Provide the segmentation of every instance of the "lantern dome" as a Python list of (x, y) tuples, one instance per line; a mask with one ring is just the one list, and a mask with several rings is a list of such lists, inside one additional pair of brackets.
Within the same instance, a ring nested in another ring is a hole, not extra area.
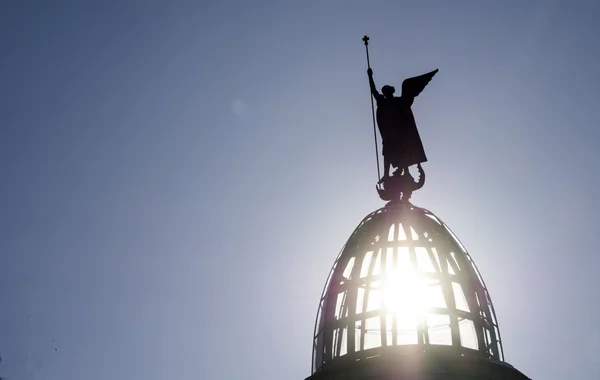
[[(435, 371), (445, 371), (439, 366), (466, 365), (472, 367), (480, 362), (493, 363), (512, 373), (516, 371), (524, 377), (513, 377), (528, 379), (504, 361), (500, 332), (489, 293), (481, 276), (468, 252), (443, 221), (427, 210), (408, 203), (392, 203), (366, 216), (351, 235), (335, 262), (327, 280), (319, 305), (314, 333), (312, 378), (338, 378), (330, 374), (341, 368), (346, 368), (344, 378), (349, 378), (347, 368), (360, 363), (361, 372), (367, 370), (366, 363), (386, 361), (394, 364), (396, 372), (399, 365), (406, 367), (433, 359), (438, 367)], [(386, 367), (379, 364), (373, 368), (381, 370)]]

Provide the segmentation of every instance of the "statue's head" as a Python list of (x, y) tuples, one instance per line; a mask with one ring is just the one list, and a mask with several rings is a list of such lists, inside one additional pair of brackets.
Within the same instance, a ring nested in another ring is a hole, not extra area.
[(386, 85), (382, 87), (382, 94), (387, 98), (392, 98), (395, 92), (395, 88), (392, 86)]

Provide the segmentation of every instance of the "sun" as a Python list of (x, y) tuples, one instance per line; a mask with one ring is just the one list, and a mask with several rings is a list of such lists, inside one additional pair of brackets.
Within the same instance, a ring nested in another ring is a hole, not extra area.
[(428, 306), (431, 304), (427, 290), (427, 283), (424, 278), (414, 271), (410, 270), (402, 270), (387, 275), (382, 283), (382, 307), (393, 314), (397, 322), (398, 331), (407, 330), (415, 330), (420, 320), (427, 314)]

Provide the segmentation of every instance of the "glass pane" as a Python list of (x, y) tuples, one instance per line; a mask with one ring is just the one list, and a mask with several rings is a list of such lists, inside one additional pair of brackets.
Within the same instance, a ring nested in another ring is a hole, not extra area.
[(461, 285), (455, 282), (452, 282), (452, 286), (454, 294), (455, 301), (456, 307), (459, 311), (460, 310), (468, 312), (470, 311), (463, 289)]
[(332, 345), (333, 343), (332, 350), (334, 358), (336, 355), (337, 357), (337, 346), (336, 344), (338, 340), (339, 330), (340, 329), (334, 329), (333, 332), (333, 340)]
[(365, 328), (367, 332), (375, 333), (379, 334), (381, 329), (380, 321), (380, 317), (378, 315), (377, 317), (373, 317), (366, 319), (365, 324)]
[(458, 322), (459, 327), (461, 344), (464, 347), (474, 349), (478, 349), (477, 338), (474, 324), (473, 320), (463, 319)]
[(487, 329), (485, 329), (486, 334), (485, 335), (487, 339), (487, 342), (486, 342), (488, 346), (492, 344), (492, 340), (490, 331)]
[(369, 270), (373, 254), (373, 251), (370, 251), (366, 253), (364, 258), (363, 261), (360, 273), (360, 277), (363, 278), (367, 277), (369, 274)]
[(387, 314), (386, 317), (386, 342), (387, 346), (389, 346), (393, 345), (392, 334), (393, 319), (392, 314)]
[(381, 308), (381, 296), (380, 291), (377, 287), (379, 286), (379, 282), (372, 283), (372, 287), (369, 291), (368, 299), (367, 304), (367, 312), (370, 311), (377, 310)]
[(449, 274), (454, 275), (456, 275), (456, 272), (455, 272), (451, 263), (450, 260), (445, 261), (447, 262), (448, 267), (447, 269)]
[(394, 270), (394, 248), (390, 247), (386, 249), (385, 272), (386, 274), (390, 275)]
[(338, 319), (342, 318), (342, 312), (346, 292), (342, 292), (337, 295), (336, 305), (335, 310), (335, 315), (336, 319)]
[(429, 284), (425, 290), (426, 303), (425, 307), (430, 308), (447, 308), (447, 304), (445, 299), (441, 285), (439, 285), (439, 280), (428, 280)]
[(397, 335), (397, 344), (400, 345), (407, 345), (418, 344), (417, 332), (416, 329), (409, 329), (411, 330), (407, 330), (399, 331)]
[(410, 259), (409, 251), (408, 247), (399, 247), (398, 250), (398, 262), (397, 267), (400, 272), (412, 271), (412, 267)]
[(360, 314), (363, 312), (364, 306), (364, 300), (366, 292), (364, 288), (362, 287), (361, 287), (357, 289), (357, 295), (356, 310), (356, 314)]
[(410, 227), (411, 236), (412, 240), (417, 240), (419, 239), (419, 235), (418, 234), (414, 229), (413, 227)]
[(379, 316), (378, 317), (370, 318), (366, 320), (366, 332), (364, 342), (364, 349), (376, 348), (381, 346), (380, 320)]
[(392, 224), (389, 230), (388, 237), (388, 241), (394, 241), (395, 239), (395, 224)]
[(379, 249), (376, 255), (375, 262), (372, 275), (377, 275), (381, 274), (381, 263), (382, 249)]
[(341, 332), (341, 339), (340, 356), (348, 354), (347, 353), (347, 328), (343, 328)]
[(359, 321), (355, 322), (355, 351), (359, 351), (362, 350), (361, 345), (361, 323), (362, 322)]
[(452, 337), (450, 325), (450, 317), (446, 315), (436, 315), (432, 314), (427, 317), (428, 330), (429, 336), (429, 343), (433, 345), (452, 345)]
[(349, 261), (345, 269), (344, 270), (343, 275), (346, 279), (350, 279), (350, 276), (354, 265), (355, 259), (353, 256)]
[(450, 252), (451, 257), (452, 255), (451, 264), (454, 264), (459, 271), (461, 270), (460, 265), (459, 265), (454, 252)]
[(441, 272), (441, 270), (440, 261), (436, 250), (434, 249), (436, 248), (430, 248), (428, 251), (430, 259), (431, 260), (433, 265), (436, 272)]
[(403, 241), (407, 240), (406, 233), (405, 235), (404, 227), (403, 225), (399, 223), (398, 226), (398, 239), (399, 241)]
[(417, 266), (420, 271), (432, 273), (436, 272), (434, 265), (431, 261), (430, 256), (426, 248), (422, 247), (416, 247), (415, 250), (417, 261)]

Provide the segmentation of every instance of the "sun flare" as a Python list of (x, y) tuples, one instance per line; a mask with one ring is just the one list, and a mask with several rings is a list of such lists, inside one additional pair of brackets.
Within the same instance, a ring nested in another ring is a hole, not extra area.
[(419, 319), (425, 315), (429, 303), (427, 297), (426, 284), (423, 278), (413, 271), (399, 271), (389, 275), (388, 274), (382, 284), (382, 307), (386, 309), (394, 315), (397, 320), (399, 330), (406, 330), (415, 329)]

